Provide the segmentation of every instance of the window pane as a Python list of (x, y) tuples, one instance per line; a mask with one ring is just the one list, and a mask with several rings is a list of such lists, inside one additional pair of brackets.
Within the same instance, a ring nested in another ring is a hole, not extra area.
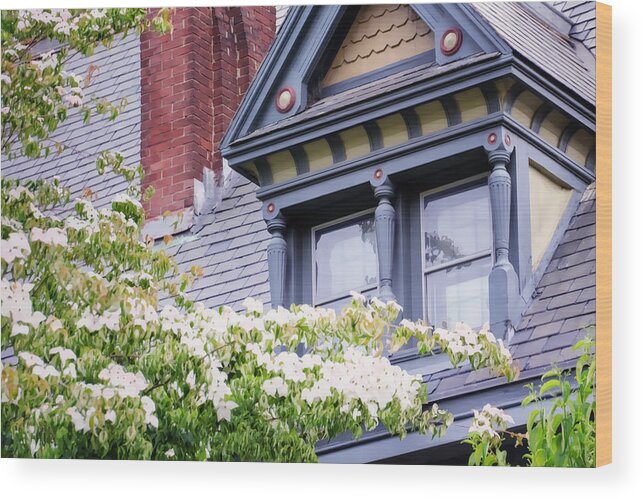
[(487, 185), (478, 187), (433, 200), (426, 198), (424, 206), (423, 221), (425, 244), (425, 266), (439, 265), (459, 258), (491, 249), (491, 231), (490, 210)]
[(427, 312), (429, 322), (437, 327), (452, 328), (456, 322), (462, 321), (474, 328), (480, 327), (489, 320), (488, 287), (488, 277), (491, 270), (491, 256), (467, 262), (431, 273), (426, 276), (427, 297), (428, 301)]
[(352, 290), (360, 290), (377, 284), (377, 264), (374, 219), (372, 215), (365, 216), (315, 232), (315, 266), (316, 278), (315, 303), (348, 294)]

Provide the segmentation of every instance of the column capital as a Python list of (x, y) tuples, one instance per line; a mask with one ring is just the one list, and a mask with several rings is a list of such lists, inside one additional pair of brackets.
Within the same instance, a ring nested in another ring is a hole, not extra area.
[(488, 158), (490, 165), (494, 168), (507, 168), (511, 158), (511, 153), (503, 148), (498, 148), (498, 149), (488, 152)]
[(499, 161), (504, 159), (508, 162), (511, 155), (514, 149), (513, 138), (511, 134), (503, 127), (498, 127), (489, 131), (483, 144), (490, 161), (492, 157)]
[(283, 236), (287, 228), (287, 223), (285, 217), (279, 213), (276, 217), (268, 220), (266, 220), (267, 229), (270, 234), (273, 235), (279, 234)]
[(395, 187), (390, 179), (381, 169), (377, 169), (374, 174), (370, 181), (371, 186), (373, 189), (375, 197), (379, 200), (382, 198), (392, 198), (395, 194)]

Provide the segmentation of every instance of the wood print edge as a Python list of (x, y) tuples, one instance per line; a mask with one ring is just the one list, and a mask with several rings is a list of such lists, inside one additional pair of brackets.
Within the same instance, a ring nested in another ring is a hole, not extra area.
[(596, 442), (596, 466), (602, 466), (612, 462), (612, 232), (612, 38), (612, 6), (596, 2), (597, 23), (596, 58), (597, 92), (597, 124), (596, 143), (597, 151), (596, 159), (597, 244), (596, 292), (597, 304), (596, 353), (597, 357), (596, 392), (596, 421), (597, 425)]

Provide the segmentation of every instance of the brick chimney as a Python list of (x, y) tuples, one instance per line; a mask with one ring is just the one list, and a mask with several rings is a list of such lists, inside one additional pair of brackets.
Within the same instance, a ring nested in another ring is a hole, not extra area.
[[(275, 8), (270, 6), (217, 7), (177, 8), (172, 15), (173, 33), (164, 36), (148, 31), (141, 35), (141, 158), (145, 173), (144, 187), (153, 186), (157, 190), (154, 198), (145, 206), (148, 219), (153, 222), (167, 212), (178, 214), (182, 221), (174, 232), (189, 227), (195, 210), (204, 212), (212, 208), (212, 195), (222, 178), (222, 159), (219, 152), (219, 144), (248, 87), (271, 43), (275, 32)], [(195, 185), (198, 200), (195, 207)], [(204, 204), (203, 193), (208, 197)]]

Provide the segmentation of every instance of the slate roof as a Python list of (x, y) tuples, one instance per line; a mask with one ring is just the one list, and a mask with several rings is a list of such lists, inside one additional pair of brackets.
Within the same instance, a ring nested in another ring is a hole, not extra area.
[[(587, 327), (596, 325), (596, 217), (595, 184), (591, 184), (586, 190), (535, 291), (534, 295), (509, 343), (509, 348), (513, 358), (519, 362), (521, 372), (519, 381), (539, 376), (555, 364), (562, 368), (573, 367), (579, 353), (572, 350), (573, 345), (588, 333)], [(495, 378), (487, 370), (472, 371), (469, 365), (454, 369), (448, 368), (425, 377), (427, 391), (432, 401), (504, 384), (504, 378)]]
[(571, 38), (559, 32), (552, 26), (544, 21), (533, 11), (520, 3), (514, 2), (491, 2), (472, 4), (497, 33), (511, 46), (513, 50), (544, 71), (550, 74), (563, 84), (594, 105), (596, 90), (594, 71), (590, 61), (586, 61), (578, 54)]
[(116, 40), (110, 49), (99, 47), (92, 56), (84, 57), (79, 54), (72, 56), (65, 67), (67, 71), (84, 77), (91, 64), (97, 68), (85, 93), (117, 103), (124, 98), (129, 102), (114, 122), (105, 117), (92, 118), (89, 124), (83, 124), (81, 113), (75, 110), (71, 111), (69, 117), (50, 137), (54, 140), (69, 146), (59, 157), (55, 154), (35, 160), (21, 157), (9, 161), (2, 159), (2, 175), (8, 177), (18, 177), (23, 179), (60, 177), (62, 183), (72, 190), (72, 200), (80, 196), (84, 188), (90, 188), (99, 196), (95, 204), (99, 208), (109, 204), (112, 197), (125, 189), (126, 183), (121, 177), (110, 174), (99, 176), (96, 171), (95, 160), (98, 152), (107, 148), (124, 154), (126, 164), (140, 164), (140, 52), (138, 35), (132, 33), (123, 39)]
[(581, 42), (596, 56), (596, 6), (594, 1), (557, 1), (552, 5), (571, 20), (573, 24), (569, 34), (575, 39)]
[(174, 257), (181, 270), (186, 271), (193, 265), (202, 266), (205, 275), (196, 281), (194, 287), (187, 291), (192, 299), (201, 301), (207, 306), (212, 308), (227, 305), (238, 311), (242, 309), (241, 303), (246, 297), (251, 296), (262, 301), (266, 304), (270, 304), (266, 250), (269, 237), (261, 212), (261, 204), (255, 197), (256, 186), (236, 172), (231, 172), (227, 180), (222, 200), (213, 213), (199, 217), (199, 227), (193, 232), (175, 238), (175, 243), (165, 248), (166, 252)]

